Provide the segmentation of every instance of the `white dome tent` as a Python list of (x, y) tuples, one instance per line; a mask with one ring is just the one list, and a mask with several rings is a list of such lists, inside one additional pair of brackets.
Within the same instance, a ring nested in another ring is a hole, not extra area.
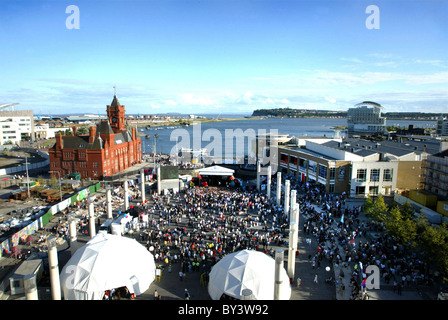
[[(225, 256), (214, 265), (210, 273), (208, 288), (208, 293), (213, 300), (221, 300), (225, 295), (231, 298), (242, 300), (242, 291), (249, 288), (252, 292), (252, 297), (256, 300), (274, 300), (275, 270), (275, 260), (266, 254), (258, 251), (250, 250), (242, 250)], [(280, 290), (280, 300), (289, 300), (291, 295), (291, 288), (289, 282), (289, 278), (284, 268), (282, 268), (281, 273), (282, 284)]]
[(64, 299), (69, 300), (99, 300), (103, 299), (105, 291), (121, 287), (126, 287), (132, 293), (138, 295), (147, 290), (155, 278), (155, 270), (156, 268), (153, 255), (134, 239), (110, 234), (98, 234), (90, 240), (82, 247), (78, 249), (63, 268), (60, 275), (61, 285), (63, 293)]

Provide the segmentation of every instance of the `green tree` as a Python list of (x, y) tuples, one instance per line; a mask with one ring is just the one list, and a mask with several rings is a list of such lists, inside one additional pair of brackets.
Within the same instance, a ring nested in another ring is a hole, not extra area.
[(373, 200), (373, 204), (370, 210), (370, 214), (372, 218), (380, 222), (385, 222), (385, 221), (387, 217), (387, 213), (388, 209), (384, 201), (384, 197), (380, 194), (374, 202)]
[(373, 201), (371, 197), (369, 196), (368, 195), (363, 206), (363, 209), (366, 214), (371, 215), (373, 206)]
[(420, 236), (420, 244), (422, 248), (424, 253), (425, 259), (429, 267), (431, 266), (435, 268), (440, 271), (443, 276), (448, 276), (448, 232), (446, 224), (435, 226), (430, 225), (427, 223), (423, 225), (420, 223), (419, 225), (420, 229), (423, 229)]
[(403, 245), (409, 247), (413, 247), (416, 245), (417, 229), (417, 225), (415, 221), (404, 216), (403, 213), (398, 206), (393, 206), (390, 210), (384, 221), (386, 230), (387, 233), (396, 240), (399, 245)]
[(408, 219), (410, 220), (414, 219), (415, 215), (415, 211), (409, 201), (407, 201), (401, 206), (400, 210), (404, 219)]

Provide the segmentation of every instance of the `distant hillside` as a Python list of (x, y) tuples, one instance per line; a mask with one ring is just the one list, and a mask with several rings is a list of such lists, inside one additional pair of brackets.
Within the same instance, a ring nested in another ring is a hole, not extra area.
[(280, 108), (275, 109), (260, 109), (254, 110), (252, 116), (258, 116), (285, 117), (298, 118), (319, 117), (323, 118), (328, 117), (332, 117), (345, 118), (347, 113), (344, 111), (317, 110), (307, 109), (302, 109)]
[[(271, 117), (304, 118), (346, 118), (348, 112), (344, 111), (316, 110), (306, 109), (278, 108), (274, 109), (258, 109), (253, 111), (252, 116), (254, 117), (258, 116)], [(434, 120), (442, 114), (438, 113), (433, 113), (411, 112), (387, 112), (381, 114), (388, 119), (393, 120)]]

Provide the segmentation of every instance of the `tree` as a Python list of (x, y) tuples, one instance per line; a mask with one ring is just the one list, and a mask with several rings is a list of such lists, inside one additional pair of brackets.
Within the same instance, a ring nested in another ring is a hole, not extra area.
[(414, 219), (415, 215), (415, 211), (412, 206), (409, 202), (410, 201), (406, 201), (401, 207), (401, 212), (404, 219)]
[(369, 195), (366, 199), (364, 204), (363, 207), (364, 212), (368, 214), (369, 215), (371, 215), (373, 206), (373, 201), (371, 197)]
[(414, 220), (413, 210), (409, 203), (406, 204), (400, 207), (396, 204), (391, 205), (389, 208), (388, 214), (384, 216), (385, 218), (384, 222), (387, 233), (392, 237), (401, 245), (412, 247), (416, 245), (417, 229), (417, 224)]
[(391, 236), (396, 239), (397, 243), (404, 246), (413, 247), (416, 245), (417, 229), (417, 225), (415, 221), (404, 216), (403, 213), (398, 206), (394, 206), (386, 217), (385, 221), (386, 232)]
[(420, 237), (420, 244), (423, 250), (426, 262), (427, 262), (428, 266), (433, 266), (439, 270), (443, 275), (448, 276), (448, 232), (446, 224), (435, 226), (430, 225), (427, 223), (423, 224), (420, 222), (419, 226), (422, 231)]
[(374, 201), (372, 206), (369, 211), (372, 218), (380, 222), (385, 222), (388, 209), (384, 201), (384, 197), (380, 194), (375, 201)]

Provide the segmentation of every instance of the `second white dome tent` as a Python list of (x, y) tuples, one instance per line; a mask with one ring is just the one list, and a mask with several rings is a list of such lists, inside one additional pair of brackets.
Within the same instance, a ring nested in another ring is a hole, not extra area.
[[(275, 272), (275, 260), (271, 257), (261, 252), (253, 250), (243, 250), (224, 256), (221, 260), (214, 265), (210, 273), (208, 288), (209, 295), (213, 300), (232, 299), (243, 300), (243, 290), (248, 289), (252, 292), (252, 298), (256, 300), (274, 300)], [(280, 300), (289, 300), (291, 295), (291, 288), (289, 282), (289, 278), (286, 271), (282, 265), (280, 272), (280, 278), (282, 282), (280, 289)]]

